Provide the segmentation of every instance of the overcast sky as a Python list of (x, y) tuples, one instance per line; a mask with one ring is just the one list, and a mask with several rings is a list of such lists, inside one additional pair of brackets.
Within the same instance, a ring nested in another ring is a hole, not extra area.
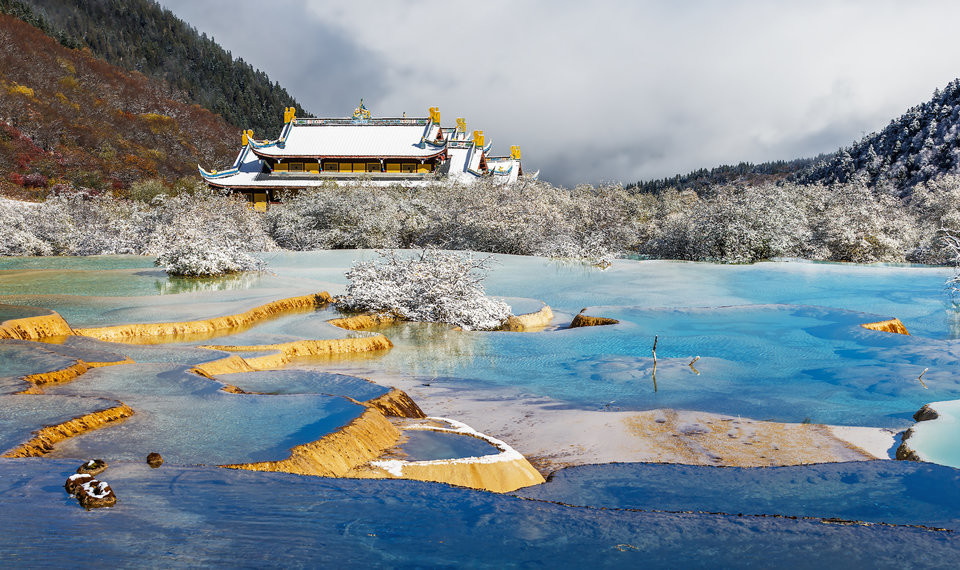
[(496, 154), (507, 154), (514, 143), (522, 147), (525, 171), (540, 169), (543, 179), (565, 185), (658, 178), (718, 164), (796, 158), (832, 151), (878, 129), (960, 75), (960, 43), (956, 41), (960, 2), (873, 0), (762, 0), (506, 1), (406, 0), (333, 2), (321, 0), (159, 0), (162, 5), (280, 83), (314, 116), (349, 116), (361, 96), (375, 116), (426, 116), (428, 107), (439, 106), (445, 124), (465, 116), (469, 130), (483, 129)]

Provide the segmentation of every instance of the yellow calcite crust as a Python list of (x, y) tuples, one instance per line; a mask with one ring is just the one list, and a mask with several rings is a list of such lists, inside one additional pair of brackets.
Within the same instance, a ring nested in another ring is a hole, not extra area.
[[(403, 466), (402, 478), (423, 481), (437, 482), (500, 493), (511, 492), (521, 488), (539, 484), (545, 482), (543, 476), (523, 457), (515, 459), (488, 463), (465, 461), (432, 462), (428, 464), (408, 463)], [(355, 474), (361, 478), (399, 478), (381, 469), (373, 469)]]
[(551, 323), (554, 315), (550, 306), (544, 305), (539, 311), (515, 316), (509, 317), (503, 327), (503, 330), (519, 332), (533, 332), (542, 330)]
[(69, 325), (58, 313), (51, 311), (50, 315), (42, 315), (8, 320), (0, 323), (0, 339), (37, 340), (53, 337), (64, 336), (72, 336), (74, 332)]
[(393, 324), (401, 320), (394, 316), (383, 314), (360, 314), (346, 317), (331, 319), (327, 321), (330, 324), (346, 330), (356, 331), (359, 330), (365, 330), (382, 326)]
[(585, 315), (581, 313), (575, 316), (568, 328), (574, 328), (590, 326), (596, 326), (611, 325), (619, 323), (617, 319), (602, 317), (596, 317)]
[(38, 457), (50, 452), (55, 444), (66, 439), (104, 426), (108, 424), (122, 420), (133, 415), (134, 411), (129, 406), (121, 403), (120, 405), (100, 411), (90, 413), (53, 426), (45, 427), (37, 431), (34, 437), (27, 442), (2, 455), (6, 458)]
[(291, 456), (283, 460), (252, 463), (222, 465), (222, 467), (258, 471), (270, 471), (332, 477), (345, 477), (355, 468), (378, 457), (387, 449), (396, 444), (400, 436), (399, 430), (377, 410), (368, 408), (357, 418), (339, 430), (316, 441), (296, 446), (291, 451)]
[(331, 301), (329, 293), (321, 292), (316, 294), (283, 299), (262, 305), (238, 314), (192, 321), (121, 325), (104, 327), (75, 329), (76, 334), (95, 338), (106, 341), (123, 341), (138, 338), (153, 338), (213, 335), (222, 331), (248, 327), (259, 321), (286, 313), (309, 310), (322, 306)]
[(861, 327), (872, 330), (899, 334), (910, 335), (903, 323), (897, 318), (893, 318), (887, 320), (861, 324)]

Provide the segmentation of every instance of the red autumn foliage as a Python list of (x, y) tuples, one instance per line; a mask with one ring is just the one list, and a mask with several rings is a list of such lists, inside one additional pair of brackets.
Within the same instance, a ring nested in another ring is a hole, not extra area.
[(134, 72), (127, 72), (94, 57), (88, 50), (69, 50), (39, 30), (15, 18), (0, 14), (0, 192), (22, 196), (24, 187), (43, 193), (51, 182), (121, 192), (133, 182), (147, 177), (161, 177), (171, 183), (184, 177), (197, 176), (196, 164), (225, 164), (235, 157), (241, 133), (216, 115), (196, 105), (185, 104), (174, 100), (175, 93), (169, 86)]

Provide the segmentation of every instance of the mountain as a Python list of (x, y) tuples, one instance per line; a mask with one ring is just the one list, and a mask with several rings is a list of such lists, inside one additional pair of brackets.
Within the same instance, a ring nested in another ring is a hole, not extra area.
[(139, 73), (122, 70), (94, 56), (89, 50), (69, 49), (33, 25), (8, 15), (0, 14), (0, 192), (10, 195), (41, 196), (59, 183), (98, 190), (127, 190), (134, 181), (161, 176), (171, 184), (181, 177), (196, 175), (196, 164), (228, 164), (235, 156), (240, 140), (240, 130), (204, 108), (174, 100), (175, 89)]
[(944, 174), (960, 173), (960, 78), (953, 81), (942, 90), (937, 89), (930, 100), (909, 110), (880, 131), (868, 135), (848, 148), (843, 148), (812, 167), (800, 177), (806, 182), (842, 182), (859, 178), (874, 186), (887, 184), (905, 193), (913, 186)]
[(152, 0), (0, 0), (0, 11), (6, 11), (42, 28), (68, 47), (84, 47), (108, 62), (130, 71), (135, 71), (164, 82), (176, 89), (171, 98), (188, 103), (195, 103), (223, 117), (231, 124), (242, 129), (251, 128), (257, 133), (277, 133), (282, 126), (283, 109), (295, 106), (301, 116), (307, 114), (285, 89), (241, 59), (236, 59), (207, 36), (200, 33)]

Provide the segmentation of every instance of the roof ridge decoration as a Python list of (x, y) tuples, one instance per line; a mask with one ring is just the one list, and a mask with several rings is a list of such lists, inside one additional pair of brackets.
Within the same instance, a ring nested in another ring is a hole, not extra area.
[(371, 115), (370, 111), (366, 108), (363, 102), (363, 98), (361, 98), (359, 106), (354, 110), (353, 115), (353, 119), (354, 123), (363, 123), (368, 121), (371, 119)]

